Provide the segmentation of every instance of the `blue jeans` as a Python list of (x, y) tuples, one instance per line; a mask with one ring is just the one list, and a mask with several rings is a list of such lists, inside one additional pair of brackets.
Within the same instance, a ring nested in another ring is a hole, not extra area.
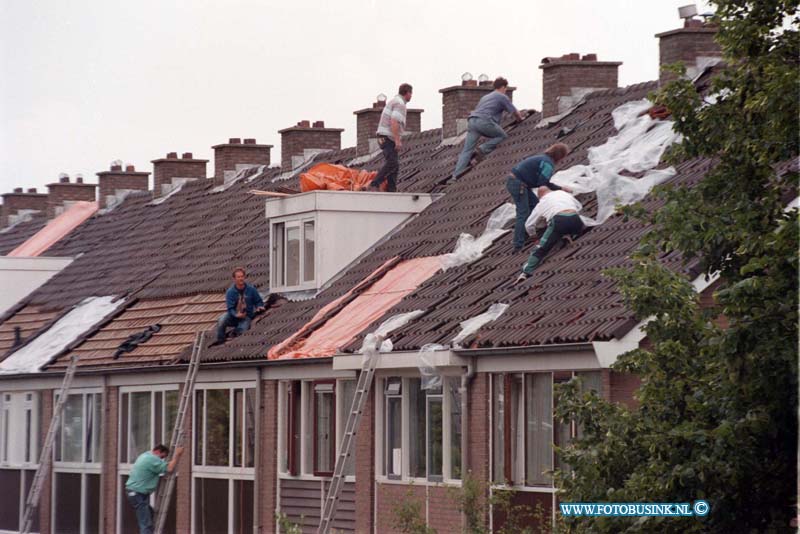
[(512, 174), (507, 177), (506, 184), (507, 189), (514, 201), (516, 206), (516, 220), (514, 228), (513, 242), (515, 251), (522, 249), (528, 236), (525, 228), (525, 224), (530, 214), (538, 203), (538, 198), (534, 193), (531, 188), (517, 178)]
[(387, 137), (381, 137), (380, 145), (384, 158), (385, 163), (373, 180), (370, 185), (380, 187), (384, 180), (387, 182), (386, 192), (394, 192), (397, 190), (396, 185), (396, 181), (399, 171), (399, 161), (395, 141)]
[(229, 327), (234, 327), (238, 336), (250, 328), (251, 320), (247, 315), (245, 318), (239, 319), (233, 317), (227, 312), (226, 312), (219, 317), (217, 324), (217, 341), (221, 343), (225, 341), (226, 335), (226, 329)]
[(476, 145), (481, 137), (488, 137), (487, 141), (479, 146), (479, 150), (485, 155), (491, 153), (508, 136), (501, 126), (497, 123), (491, 120), (477, 117), (472, 117), (468, 119), (468, 131), (463, 149), (459, 156), (453, 175), (456, 176), (466, 168), (470, 160)]
[(131, 506), (134, 508), (139, 528), (140, 534), (153, 534), (153, 510), (149, 504), (149, 495), (126, 490), (127, 499)]

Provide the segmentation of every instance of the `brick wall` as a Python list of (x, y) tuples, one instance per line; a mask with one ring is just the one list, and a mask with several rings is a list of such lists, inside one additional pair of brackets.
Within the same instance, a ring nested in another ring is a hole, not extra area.
[(573, 88), (580, 93), (584, 93), (591, 89), (603, 89), (616, 88), (618, 84), (618, 68), (621, 62), (597, 61), (595, 54), (588, 54), (580, 58), (579, 54), (572, 53), (558, 58), (544, 58), (539, 68), (543, 70), (543, 95), (542, 112), (544, 117), (549, 117), (565, 111), (573, 104)]
[[(51, 531), (51, 511), (52, 501), (51, 497), (52, 491), (52, 462), (51, 467), (43, 482), (38, 511), (39, 515), (40, 534), (49, 534)], [(40, 447), (43, 446), (49, 427), (53, 412), (53, 402), (54, 390), (40, 390), (41, 415), (40, 432)]]
[[(370, 153), (370, 139), (377, 138), (376, 134), (383, 108), (383, 102), (375, 102), (371, 108), (367, 108), (353, 112), (357, 117), (357, 153), (361, 155)], [(406, 127), (405, 131), (411, 133), (417, 133), (421, 131), (421, 114), (425, 111), (421, 109), (412, 108), (407, 110), (406, 117)]]
[(638, 375), (627, 373), (621, 373), (607, 369), (602, 371), (603, 385), (603, 394), (606, 399), (612, 402), (623, 404), (629, 408), (634, 408), (638, 407), (638, 401), (634, 398), (634, 394), (641, 384), (641, 381)]
[(243, 143), (241, 138), (231, 138), (228, 143), (216, 145), (212, 147), (215, 155), (215, 167), (214, 180), (216, 185), (223, 185), (226, 171), (235, 171), (237, 165), (270, 165), (270, 157), (272, 145), (257, 144), (255, 139), (244, 139)]
[[(402, 531), (397, 528), (397, 520), (395, 516), (395, 508), (399, 503), (413, 499), (420, 503), (420, 510), (423, 515), (426, 513), (426, 490), (425, 486), (417, 485), (384, 483), (377, 483), (377, 532), (389, 534), (398, 533)], [(357, 533), (361, 534), (362, 531), (357, 529)]]
[(176, 152), (172, 152), (167, 154), (165, 158), (152, 160), (154, 181), (153, 189), (155, 197), (163, 195), (163, 184), (171, 184), (172, 178), (186, 178), (205, 179), (207, 175), (207, 164), (208, 160), (202, 159), (194, 159), (192, 153), (184, 153), (179, 160)]
[(145, 172), (136, 172), (134, 166), (127, 166), (124, 171), (121, 166), (112, 166), (109, 171), (102, 171), (97, 173), (99, 188), (99, 207), (102, 209), (108, 207), (108, 196), (113, 196), (117, 190), (130, 190), (147, 191), (149, 187), (149, 173)]
[(469, 385), (468, 392), (467, 465), (466, 467), (471, 476), (484, 486), (488, 484), (490, 477), (491, 458), (490, 453), (491, 429), (489, 425), (490, 411), (490, 375), (486, 373), (477, 373)]
[(22, 188), (15, 188), (13, 192), (3, 194), (2, 215), (0, 221), (0, 227), (8, 226), (10, 215), (15, 215), (21, 210), (32, 210), (45, 211), (47, 208), (47, 194), (37, 192), (35, 188), (31, 188), (25, 193)]
[(356, 498), (355, 506), (356, 528), (356, 533), (372, 533), (374, 524), (374, 509), (373, 504), (375, 497), (375, 460), (374, 447), (375, 425), (375, 387), (371, 387), (369, 396), (360, 420), (356, 435), (355, 452), (355, 470), (356, 480), (355, 484)]
[(272, 533), (276, 531), (275, 518), (275, 513), (277, 506), (276, 484), (277, 476), (277, 462), (276, 453), (277, 449), (278, 415), (277, 411), (278, 401), (278, 381), (272, 380), (262, 381), (262, 395), (260, 407), (261, 413), (260, 446), (260, 455), (256, 469), (256, 476), (259, 481), (259, 492), (257, 504), (259, 506), (260, 524), (259, 533)]
[[(177, 532), (190, 532), (192, 519), (191, 512), (192, 467), (193, 451), (193, 442), (191, 438), (192, 434), (190, 430), (184, 443), (185, 450), (177, 466), (178, 474), (175, 487), (176, 495), (176, 528)], [(193, 416), (194, 402), (191, 402), (191, 408), (186, 411), (185, 429), (192, 429), (193, 422), (192, 421)], [(178, 391), (182, 393), (185, 386), (181, 385)]]
[(48, 184), (48, 217), (53, 218), (56, 214), (56, 209), (64, 204), (65, 201), (96, 201), (95, 194), (96, 184), (87, 184), (80, 182), (70, 183), (68, 178), (62, 178), (59, 182)]
[[(660, 67), (673, 64), (681, 61), (688, 67), (694, 66), (698, 57), (721, 57), (720, 47), (714, 39), (717, 32), (716, 27), (704, 26), (701, 21), (690, 20), (686, 22), (691, 26), (656, 34), (659, 39)], [(663, 84), (675, 78), (675, 74), (660, 70), (659, 83)]]
[(101, 475), (101, 482), (103, 505), (101, 521), (103, 532), (116, 532), (116, 521), (119, 483), (118, 471), (119, 451), (118, 437), (119, 399), (119, 387), (105, 387), (102, 428), (102, 436), (103, 444), (102, 459), (103, 469)]
[(294, 126), (280, 130), (281, 138), (281, 168), (285, 170), (292, 170), (292, 156), (302, 156), (307, 149), (331, 150), (341, 150), (341, 133), (345, 130), (337, 128), (326, 128), (323, 121), (316, 121), (312, 126), (307, 120), (299, 122)]

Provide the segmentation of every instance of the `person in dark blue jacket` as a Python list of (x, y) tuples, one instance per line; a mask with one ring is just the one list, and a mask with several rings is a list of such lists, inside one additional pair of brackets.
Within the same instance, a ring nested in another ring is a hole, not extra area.
[(234, 282), (226, 293), (226, 301), (227, 311), (219, 317), (217, 324), (217, 338), (214, 346), (224, 343), (226, 336), (227, 327), (234, 327), (236, 335), (240, 335), (249, 329), (252, 320), (255, 315), (265, 310), (264, 302), (256, 288), (246, 282), (246, 271), (238, 266), (233, 272)]
[(568, 155), (569, 147), (563, 143), (556, 143), (548, 148), (544, 153), (528, 157), (515, 165), (506, 180), (506, 187), (516, 204), (516, 219), (513, 237), (514, 251), (518, 252), (522, 249), (528, 236), (525, 227), (525, 222), (538, 203), (538, 198), (534, 192), (538, 187), (545, 186), (552, 190), (564, 190), (571, 194), (573, 192), (568, 188), (563, 188), (551, 183), (550, 179), (553, 174), (558, 163)]

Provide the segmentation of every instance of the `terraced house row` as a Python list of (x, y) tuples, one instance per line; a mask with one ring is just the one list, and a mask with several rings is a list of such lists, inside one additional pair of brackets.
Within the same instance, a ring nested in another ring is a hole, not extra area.
[[(647, 95), (659, 87), (659, 80), (617, 88), (618, 61), (598, 61), (594, 54), (544, 58), (543, 109), (508, 127), (509, 139), (457, 180), (451, 180), (469, 112), (492, 85), (470, 80), (441, 90), (444, 124), (421, 132), (421, 110), (408, 110), (411, 133), (402, 145), (397, 193), (332, 191), (299, 192), (299, 175), (315, 163), (326, 162), (375, 171), (384, 163), (373, 138), (382, 102), (357, 111), (358, 146), (341, 149), (341, 129), (304, 121), (281, 131), (281, 167), (270, 165), (271, 145), (235, 138), (214, 147), (214, 172), (207, 178), (207, 161), (174, 152), (153, 161), (153, 188), (148, 173), (117, 163), (97, 174), (97, 186), (63, 177), (44, 194), (20, 190), (4, 195), (0, 266), (32, 286), (6, 303), (0, 326), (0, 532), (17, 532), (57, 392), (71, 357), (78, 356), (78, 370), (67, 400), (33, 531), (45, 533), (136, 532), (136, 521), (123, 489), (137, 454), (169, 440), (195, 334), (214, 330), (234, 266), (242, 266), (267, 303), (246, 334), (205, 349), (187, 424), (191, 435), (181, 462), (167, 532), (278, 532), (277, 513), (315, 533), (363, 359), (359, 351), (366, 336), (395, 315), (418, 311), (411, 320), (391, 331), (380, 355), (333, 528), (337, 532), (397, 532), (396, 504), (412, 495), (426, 522), (440, 533), (461, 531), (464, 520), (454, 499), (467, 475), (483, 483), (487, 493), (514, 490), (515, 502), (541, 508), (543, 522), (552, 519), (557, 502), (550, 471), (560, 465), (553, 445), (567, 445), (581, 430), (553, 419), (554, 385), (580, 375), (584, 387), (614, 401), (633, 404), (638, 378), (609, 370), (616, 357), (648, 340), (603, 269), (624, 265), (648, 227), (614, 214), (570, 243), (559, 244), (528, 282), (512, 285), (530, 248), (515, 254), (506, 220), (493, 227), (509, 199), (504, 180), (514, 163), (561, 140), (572, 148), (561, 169), (593, 164), (590, 151), (619, 135), (613, 112), (630, 105), (647, 114)], [(685, 27), (659, 34), (662, 65), (682, 61), (692, 67), (697, 90), (704, 91), (714, 71), (714, 28), (690, 20)], [(699, 158), (676, 166), (668, 181), (686, 186), (701, 180), (714, 163)], [(698, 290), (710, 296), (711, 283), (674, 255), (661, 259), (696, 282)], [(598, 194), (579, 195), (586, 216), (597, 217)], [(495, 530), (505, 519), (497, 510), (486, 510)], [(507, 305), (499, 316), (482, 316), (496, 304)], [(131, 345), (126, 340), (150, 329), (153, 334)], [(644, 172), (628, 168), (627, 179), (642, 179)], [(287, 194), (283, 196), (253, 195), (250, 190)], [(657, 201), (644, 199), (646, 209), (658, 209)], [(478, 317), (478, 329), (464, 322)], [(32, 283), (29, 272), (44, 272)]]

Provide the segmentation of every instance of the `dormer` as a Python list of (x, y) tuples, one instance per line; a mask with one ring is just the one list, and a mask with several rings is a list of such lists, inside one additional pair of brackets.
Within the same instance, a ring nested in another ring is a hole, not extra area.
[(266, 201), (266, 216), (269, 222), (271, 247), (270, 256), (270, 291), (299, 297), (316, 293), (339, 273), (392, 232), (431, 204), (438, 197), (432, 194), (363, 192), (321, 190), (270, 199)]

